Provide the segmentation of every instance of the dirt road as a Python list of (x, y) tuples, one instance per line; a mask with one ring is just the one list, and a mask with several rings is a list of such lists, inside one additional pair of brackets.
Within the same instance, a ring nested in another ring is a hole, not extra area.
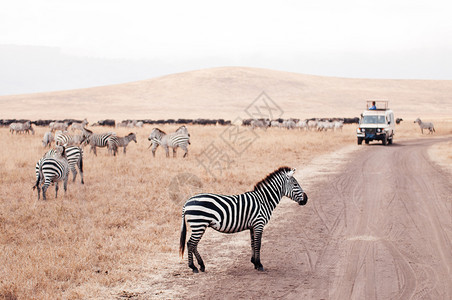
[(311, 299), (452, 299), (452, 177), (428, 160), (426, 149), (438, 140), (424, 139), (415, 141), (397, 143), (386, 147), (379, 144), (364, 145), (346, 157), (337, 157), (348, 162), (335, 169), (338, 163), (333, 161), (320, 163), (323, 176), (316, 175), (311, 177), (305, 170), (299, 180), (311, 200), (303, 208), (285, 198), (264, 231), (261, 259), (266, 271), (257, 272), (249, 260), (251, 255), (248, 232), (232, 235), (223, 235), (209, 229), (200, 244), (199, 250), (206, 264), (206, 273), (193, 274), (186, 264), (186, 258), (168, 270), (167, 274), (158, 282), (149, 286), (152, 290), (140, 295), (146, 298), (168, 298), (255, 299), (262, 298)]

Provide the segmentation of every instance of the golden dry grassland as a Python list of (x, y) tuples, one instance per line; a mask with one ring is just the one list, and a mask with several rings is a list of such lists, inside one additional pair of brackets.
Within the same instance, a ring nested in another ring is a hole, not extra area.
[[(317, 156), (331, 152), (344, 146), (356, 144), (355, 125), (346, 125), (341, 132), (309, 132), (280, 129), (256, 130), (255, 135), (247, 130), (238, 137), (224, 131), (229, 127), (213, 126), (188, 126), (191, 137), (188, 158), (182, 159), (182, 150), (178, 149), (177, 158), (166, 158), (162, 148), (157, 149), (156, 158), (152, 157), (147, 138), (153, 127), (147, 126), (141, 129), (133, 129), (137, 134), (138, 143), (129, 143), (127, 155), (123, 155), (122, 148), (116, 157), (107, 154), (106, 149), (99, 149), (97, 157), (85, 146), (84, 161), (85, 184), (81, 185), (79, 176), (73, 183), (71, 173), (66, 196), (61, 188), (56, 200), (54, 187), (50, 187), (47, 194), (48, 201), (37, 200), (37, 192), (32, 190), (35, 180), (35, 163), (46, 152), (41, 143), (42, 136), (47, 129), (38, 127), (35, 135), (11, 135), (8, 128), (0, 128), (0, 137), (4, 145), (0, 149), (0, 266), (0, 297), (45, 299), (68, 298), (102, 298), (109, 295), (108, 291), (148, 277), (149, 273), (159, 273), (168, 262), (166, 257), (178, 255), (182, 204), (193, 193), (201, 191), (228, 194), (242, 193), (249, 190), (268, 173), (283, 165), (301, 167)], [(421, 136), (418, 126), (407, 120), (397, 127), (397, 135), (394, 141), (411, 138), (431, 138), (427, 135)], [(435, 136), (452, 134), (452, 122), (435, 123), (437, 130)], [(207, 165), (209, 158), (217, 162), (209, 168), (216, 178), (200, 165), (200, 161)], [(129, 133), (130, 129), (116, 128), (118, 135), (123, 136)], [(178, 126), (160, 126), (166, 132), (173, 132)], [(95, 132), (107, 131), (112, 129), (92, 127)], [(178, 179), (181, 186), (179, 190), (174, 187)], [(233, 145), (235, 152), (225, 141)]]

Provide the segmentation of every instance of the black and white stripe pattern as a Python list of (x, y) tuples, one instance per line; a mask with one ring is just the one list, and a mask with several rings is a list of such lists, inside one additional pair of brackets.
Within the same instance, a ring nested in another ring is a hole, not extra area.
[(289, 197), (300, 205), (306, 205), (308, 198), (293, 175), (296, 170), (286, 167), (281, 167), (256, 184), (253, 191), (238, 195), (233, 195), (201, 194), (191, 197), (184, 205), (182, 215), (182, 224), (180, 240), (180, 252), (183, 257), (187, 232), (186, 223), (187, 221), (191, 229), (191, 236), (187, 243), (188, 253), (188, 265), (195, 273), (199, 271), (193, 262), (193, 253), (196, 257), (201, 271), (205, 271), (205, 266), (201, 257), (197, 250), (197, 245), (208, 226), (220, 232), (227, 233), (233, 233), (250, 229), (252, 254), (251, 261), (257, 270), (264, 270), (260, 260), (260, 255), (261, 239), (264, 226), (269, 222), (273, 210), (277, 205), (283, 196)]
[(108, 133), (94, 134), (90, 135), (90, 136), (87, 140), (87, 141), (91, 147), (90, 150), (91, 152), (92, 150), (97, 157), (97, 155), (96, 147), (105, 147), (107, 146), (108, 138), (111, 136), (116, 136), (116, 133), (112, 132), (106, 132)]
[(169, 155), (169, 147), (173, 148), (173, 157), (176, 157), (176, 151), (178, 146), (185, 151), (183, 158), (188, 155), (188, 146), (190, 143), (190, 137), (188, 133), (187, 134), (178, 132), (167, 134), (158, 128), (154, 128), (147, 140), (151, 141), (152, 151), (153, 156), (155, 157), (155, 152), (158, 146), (158, 145), (162, 145), (165, 150), (167, 158)]
[(45, 154), (43, 158), (40, 159), (36, 165), (36, 176), (37, 178), (36, 183), (33, 187), (33, 191), (36, 187), (38, 191), (38, 201), (40, 198), (40, 194), (41, 186), (42, 184), (43, 199), (46, 200), (46, 191), (51, 183), (55, 183), (56, 199), (58, 192), (58, 182), (63, 181), (65, 194), (67, 190), (67, 185), (69, 169), (69, 166), (66, 154), (66, 150), (64, 146), (57, 146), (56, 150), (52, 152), (52, 150)]
[(119, 147), (123, 147), (123, 153), (126, 154), (126, 148), (130, 141), (134, 141), (136, 144), (137, 142), (135, 133), (129, 133), (128, 135), (124, 137), (110, 136), (107, 141), (108, 151), (113, 153), (115, 156), (117, 152)]
[[(81, 179), (81, 183), (84, 184), (83, 169), (83, 148), (76, 146), (70, 146), (65, 148), (65, 152), (69, 167), (73, 175), (73, 182), (75, 182), (77, 174), (77, 167), (79, 171)], [(58, 155), (58, 148), (54, 148), (45, 153), (43, 157), (37, 162), (36, 167), (36, 176), (38, 179), (40, 166), (42, 160), (47, 157), (53, 157)]]
[(79, 146), (85, 143), (85, 142), (93, 133), (93, 132), (87, 129), (83, 128), (82, 130), (82, 134), (78, 135), (72, 135), (66, 132), (58, 131), (56, 132), (55, 137), (55, 141), (56, 145), (61, 145), (72, 146), (74, 145)]

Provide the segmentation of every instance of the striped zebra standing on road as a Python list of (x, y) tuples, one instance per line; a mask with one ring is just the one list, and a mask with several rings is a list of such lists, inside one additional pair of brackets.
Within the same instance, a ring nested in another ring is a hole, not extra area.
[(126, 148), (128, 144), (132, 141), (137, 142), (135, 133), (129, 133), (128, 135), (124, 137), (110, 136), (107, 141), (108, 151), (113, 153), (115, 156), (117, 152), (119, 147), (123, 147), (123, 153), (126, 154)]
[(69, 169), (69, 165), (67, 159), (65, 146), (57, 146), (56, 150), (52, 154), (46, 155), (37, 162), (36, 167), (36, 175), (37, 179), (33, 189), (37, 188), (38, 192), (38, 201), (40, 198), (41, 185), (43, 184), (42, 191), (43, 195), (43, 199), (46, 200), (46, 191), (52, 182), (55, 184), (55, 190), (56, 194), (55, 198), (57, 198), (58, 190), (59, 189), (58, 184), (59, 181), (63, 181), (64, 186), (63, 184), (65, 195), (67, 191), (67, 185)]
[(114, 132), (108, 132), (104, 133), (98, 134), (93, 134), (89, 136), (89, 138), (85, 141), (91, 146), (90, 150), (91, 152), (92, 150), (97, 157), (97, 152), (96, 147), (106, 147), (107, 145), (108, 138), (111, 136), (116, 136), (116, 133)]
[(424, 129), (428, 129), (429, 130), (429, 134), (433, 134), (434, 131), (435, 133), (435, 129), (433, 123), (429, 122), (422, 122), (420, 118), (417, 118), (414, 122), (414, 123), (418, 123), (420, 127), (422, 135)]
[(295, 170), (288, 167), (281, 167), (256, 184), (253, 191), (238, 195), (199, 194), (190, 198), (183, 207), (180, 243), (180, 253), (183, 257), (187, 230), (186, 221), (191, 229), (191, 236), (187, 243), (188, 253), (188, 266), (197, 274), (198, 269), (193, 262), (193, 253), (197, 260), (201, 271), (205, 271), (205, 265), (196, 247), (208, 226), (220, 232), (227, 233), (233, 233), (245, 230), (250, 230), (252, 254), (251, 261), (259, 271), (264, 271), (260, 259), (261, 238), (264, 226), (269, 222), (272, 212), (283, 196), (289, 197), (300, 205), (306, 205), (308, 198), (299, 184), (293, 176)]
[(167, 134), (163, 131), (157, 128), (154, 128), (147, 140), (151, 141), (152, 151), (153, 156), (155, 157), (155, 152), (158, 146), (158, 145), (162, 145), (165, 150), (167, 158), (169, 155), (169, 147), (173, 148), (173, 157), (176, 157), (176, 151), (178, 146), (185, 151), (183, 158), (188, 155), (188, 148), (190, 136), (187, 134), (175, 132), (176, 133)]

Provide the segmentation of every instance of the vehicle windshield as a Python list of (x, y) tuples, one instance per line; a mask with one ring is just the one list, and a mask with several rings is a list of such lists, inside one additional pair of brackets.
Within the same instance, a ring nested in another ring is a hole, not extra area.
[(364, 124), (385, 124), (385, 116), (383, 115), (379, 116), (364, 116), (361, 123)]

